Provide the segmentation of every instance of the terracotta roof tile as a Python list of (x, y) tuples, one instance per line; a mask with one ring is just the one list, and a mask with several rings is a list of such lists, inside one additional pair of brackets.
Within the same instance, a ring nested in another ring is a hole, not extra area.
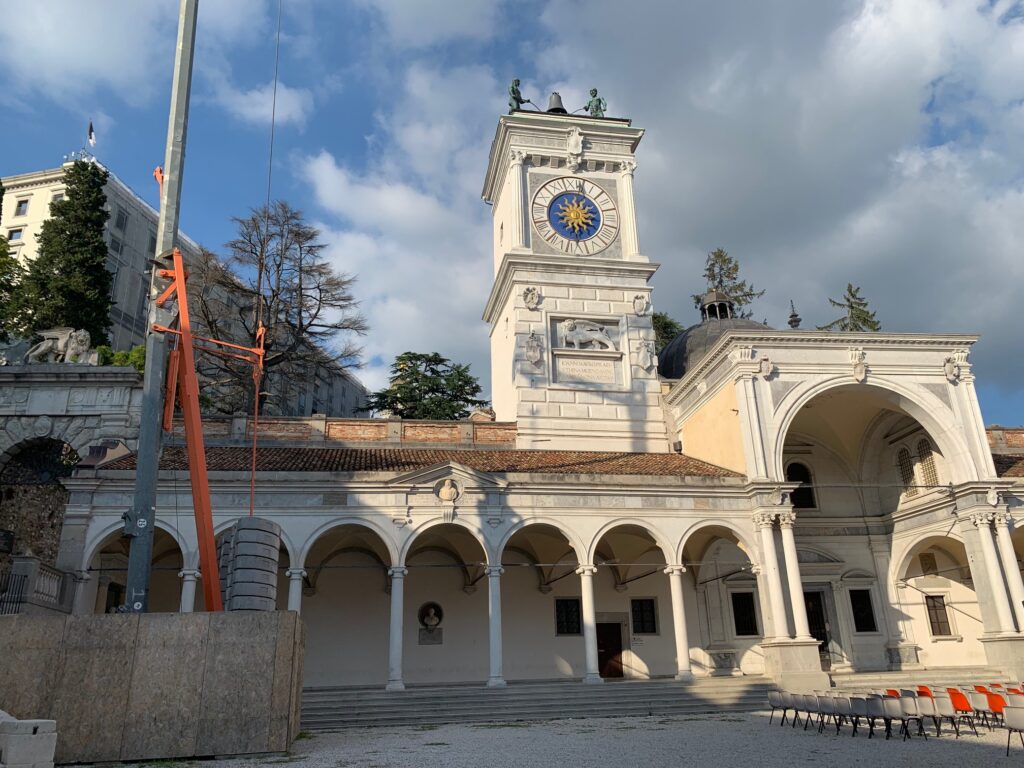
[(993, 454), (993, 459), (998, 477), (1019, 478), (1024, 478), (1024, 455)]
[[(257, 470), (269, 472), (403, 472), (451, 461), (484, 473), (532, 472), (550, 474), (583, 474), (741, 477), (737, 473), (684, 455), (671, 454), (528, 450), (464, 450), (393, 448), (333, 448), (263, 447), (257, 451)], [(209, 471), (248, 471), (252, 452), (248, 447), (210, 447), (205, 451)], [(187, 470), (186, 452), (183, 447), (172, 446), (164, 450), (161, 466), (163, 470)], [(129, 455), (104, 465), (102, 469), (135, 470), (135, 455)]]

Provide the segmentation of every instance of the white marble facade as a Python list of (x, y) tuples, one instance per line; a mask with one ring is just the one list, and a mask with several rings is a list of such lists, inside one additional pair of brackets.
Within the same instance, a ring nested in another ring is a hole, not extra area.
[[(969, 336), (726, 329), (678, 380), (659, 377), (652, 346), (650, 279), (657, 267), (640, 250), (633, 199), (634, 153), (643, 133), (626, 121), (518, 112), (499, 121), (483, 194), (493, 204), (495, 284), (484, 311), (491, 338), (494, 407), (498, 422), (515, 423), (514, 444), (481, 445), (454, 438), (411, 469), (308, 471), (302, 457), (339, 444), (328, 439), (282, 441), (296, 460), (257, 477), (257, 514), (277, 521), (284, 531), (279, 607), (301, 611), (307, 627), (306, 680), (309, 685), (381, 685), (475, 681), (494, 686), (521, 679), (636, 677), (766, 674), (791, 687), (821, 687), (826, 669), (832, 672), (987, 664), (1024, 678), (1024, 591), (1018, 562), (1024, 539), (1012, 523), (1022, 486), (996, 472), (974, 389)], [(112, 580), (102, 564), (117, 561), (121, 521), (134, 484), (130, 469), (82, 469), (70, 481), (63, 563), (81, 572), (77, 611), (104, 610)], [(164, 471), (158, 501), (160, 606), (197, 610), (197, 556), (186, 473)], [(596, 201), (602, 222), (586, 249), (559, 241), (539, 218), (554, 189)], [(213, 505), (218, 532), (247, 511), (249, 476), (242, 462), (211, 471)], [(641, 454), (627, 471), (587, 470), (591, 451)], [(347, 443), (354, 451), (421, 450), (424, 444), (373, 443), (364, 439)], [(516, 457), (501, 471), (474, 465), (474, 451)], [(546, 187), (562, 178), (592, 185)]]

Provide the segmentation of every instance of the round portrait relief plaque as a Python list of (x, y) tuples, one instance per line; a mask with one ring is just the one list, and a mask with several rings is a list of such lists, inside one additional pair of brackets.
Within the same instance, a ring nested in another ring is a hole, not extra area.
[(438, 628), (443, 620), (443, 611), (440, 605), (435, 602), (429, 602), (422, 605), (418, 612), (418, 619), (421, 626), (428, 630), (433, 630)]

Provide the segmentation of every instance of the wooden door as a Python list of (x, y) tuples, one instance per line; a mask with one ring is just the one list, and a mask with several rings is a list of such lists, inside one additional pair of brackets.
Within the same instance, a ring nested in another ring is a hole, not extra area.
[(830, 640), (824, 593), (820, 591), (809, 591), (804, 593), (806, 611), (810, 633), (819, 643), (819, 653), (822, 669), (827, 672), (831, 667), (831, 655), (829, 647)]
[(623, 678), (622, 653), (623, 648), (621, 632), (621, 625), (617, 623), (602, 623), (597, 623), (597, 637), (598, 655), (600, 675), (605, 678)]

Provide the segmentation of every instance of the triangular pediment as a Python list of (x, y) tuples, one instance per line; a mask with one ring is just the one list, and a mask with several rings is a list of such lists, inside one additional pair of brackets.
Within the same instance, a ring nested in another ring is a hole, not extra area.
[(399, 475), (387, 481), (387, 485), (394, 487), (414, 488), (419, 487), (432, 487), (439, 481), (450, 478), (458, 482), (463, 490), (482, 492), (502, 489), (507, 486), (507, 482), (452, 461), (447, 461), (430, 466), (416, 469)]

